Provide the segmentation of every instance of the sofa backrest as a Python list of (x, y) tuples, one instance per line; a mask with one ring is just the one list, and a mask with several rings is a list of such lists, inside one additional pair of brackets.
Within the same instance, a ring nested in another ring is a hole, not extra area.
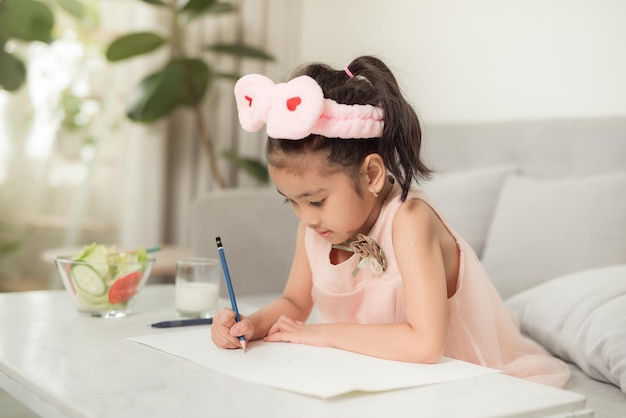
[(626, 169), (626, 117), (606, 117), (608, 118), (542, 120), (489, 123), (442, 124), (426, 126), (424, 130), (424, 153), (426, 161), (438, 172), (447, 172), (512, 163), (519, 167), (521, 174), (542, 178), (575, 177), (591, 174), (617, 171)]
[[(435, 204), (452, 224), (453, 228), (468, 240), (480, 257), (487, 272), (502, 296), (507, 297), (555, 277), (581, 270), (626, 262), (626, 117), (588, 119), (520, 121), (507, 123), (436, 125), (426, 127), (424, 145), (425, 159), (437, 172), (432, 181), (424, 186)], [(502, 171), (512, 166), (515, 174), (503, 181)]]
[[(286, 282), (294, 252), (298, 221), (290, 205), (284, 203), (284, 199), (273, 188), (266, 187), (253, 189), (228, 189), (214, 192), (197, 200), (192, 206), (192, 214), (191, 248), (193, 256), (218, 257), (215, 236), (221, 236), (235, 292), (239, 294), (280, 293)], [(220, 291), (223, 296), (227, 295), (225, 285)]]

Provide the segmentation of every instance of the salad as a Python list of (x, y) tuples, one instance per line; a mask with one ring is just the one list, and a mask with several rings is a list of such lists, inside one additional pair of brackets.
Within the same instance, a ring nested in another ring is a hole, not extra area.
[(94, 243), (87, 246), (79, 253), (72, 257), (72, 262), (66, 266), (66, 273), (75, 296), (80, 307), (91, 310), (125, 310), (129, 301), (137, 294), (149, 264), (148, 253), (143, 247), (131, 252), (119, 252), (113, 247), (108, 247)]

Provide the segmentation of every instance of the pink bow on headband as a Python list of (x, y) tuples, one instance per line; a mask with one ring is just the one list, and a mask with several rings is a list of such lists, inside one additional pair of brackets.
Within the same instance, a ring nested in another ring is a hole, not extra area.
[(249, 132), (257, 132), (265, 123), (268, 136), (281, 139), (301, 139), (315, 133), (329, 138), (376, 138), (382, 135), (384, 123), (382, 108), (370, 105), (351, 105), (339, 104), (333, 100), (324, 98), (322, 90), (315, 80), (308, 76), (297, 77), (286, 83), (275, 84), (267, 77), (257, 74), (243, 76), (235, 85), (234, 90), (240, 123), (243, 129)]

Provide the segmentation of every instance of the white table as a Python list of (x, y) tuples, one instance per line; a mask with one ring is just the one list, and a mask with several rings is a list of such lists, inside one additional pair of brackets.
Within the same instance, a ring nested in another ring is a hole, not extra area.
[[(155, 329), (147, 327), (150, 323), (175, 318), (173, 285), (150, 285), (142, 291), (132, 314), (125, 318), (108, 320), (79, 315), (63, 290), (42, 291), (0, 294), (0, 387), (40, 415), (47, 417), (178, 417), (354, 417), (385, 416), (402, 417), (417, 416), (440, 417), (591, 417), (593, 412), (585, 409), (585, 396), (497, 374), (434, 385), (372, 394), (351, 394), (326, 400), (301, 395), (247, 382), (225, 375), (184, 359), (129, 341), (125, 337), (161, 332), (175, 332), (181, 329)], [(246, 299), (240, 298), (240, 305), (245, 307)]]

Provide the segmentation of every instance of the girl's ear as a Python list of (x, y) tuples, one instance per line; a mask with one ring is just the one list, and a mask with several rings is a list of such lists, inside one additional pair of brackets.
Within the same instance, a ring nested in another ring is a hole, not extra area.
[(362, 164), (361, 171), (364, 182), (366, 182), (365, 186), (367, 191), (375, 196), (383, 189), (386, 179), (386, 169), (382, 157), (376, 153), (372, 153), (365, 158)]

